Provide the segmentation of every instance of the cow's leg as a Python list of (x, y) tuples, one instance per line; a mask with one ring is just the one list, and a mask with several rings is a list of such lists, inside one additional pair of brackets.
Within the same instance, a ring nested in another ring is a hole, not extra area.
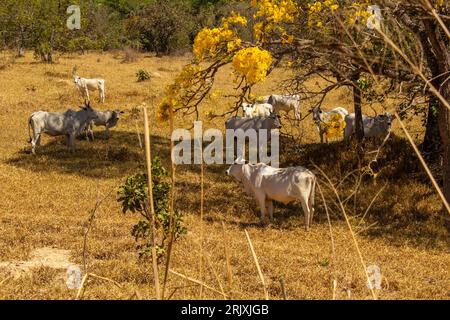
[(260, 216), (260, 221), (264, 223), (266, 215), (266, 210), (267, 212), (266, 205), (266, 198), (264, 194), (260, 193), (256, 194), (255, 195), (256, 199), (260, 208), (261, 213)]
[(265, 201), (267, 210), (269, 215), (269, 219), (273, 221), (273, 201), (271, 200), (267, 200)]
[(36, 154), (36, 146), (40, 145), (40, 137), (41, 135), (42, 134), (33, 132), (33, 136), (30, 142), (32, 147), (32, 154)]
[(301, 118), (301, 114), (299, 110), (297, 109), (299, 108), (295, 108), (294, 113), (295, 111), (295, 118), (298, 120), (302, 119)]
[(110, 137), (109, 127), (110, 126), (106, 125), (105, 134), (106, 139), (109, 139)]
[(319, 129), (321, 130), (319, 131), (321, 144), (325, 143), (324, 142), (324, 136), (323, 138), (324, 134), (323, 130)]
[(93, 125), (92, 121), (88, 126), (88, 133), (90, 137), (91, 141), (94, 141)]
[(36, 146), (40, 146), (41, 144), (41, 133), (38, 133), (36, 141)]
[(316, 182), (314, 180), (311, 190), (310, 195), (308, 200), (309, 214), (309, 225), (311, 226), (313, 221), (313, 217), (315, 212), (314, 206), (315, 202), (315, 186)]
[(310, 210), (308, 205), (309, 199), (309, 194), (308, 197), (303, 197), (300, 199), (301, 203), (304, 213), (305, 221), (305, 225), (306, 231), (309, 231), (310, 215)]
[(74, 152), (75, 150), (75, 134), (71, 134), (69, 135), (68, 136), (68, 144), (69, 152)]
[(87, 87), (86, 86), (84, 90), (85, 96), (86, 97), (88, 102), (90, 102), (90, 100), (89, 91)]

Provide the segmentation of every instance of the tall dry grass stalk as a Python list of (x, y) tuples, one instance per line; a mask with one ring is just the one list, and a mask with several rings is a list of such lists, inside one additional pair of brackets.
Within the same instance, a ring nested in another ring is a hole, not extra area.
[(193, 278), (187, 276), (170, 269), (169, 272), (188, 281), (199, 285), (213, 292), (217, 293), (221, 295), (226, 299), (229, 297), (222, 291), (220, 291), (208, 285), (203, 282)]
[(433, 6), (429, 1), (430, 0), (423, 0), (424, 6), (429, 10), (430, 10), (433, 16), (439, 24), (449, 39), (450, 39), (450, 32), (446, 25), (443, 21), (439, 14), (438, 14)]
[(156, 234), (155, 218), (155, 214), (153, 196), (152, 170), (151, 157), (151, 138), (149, 128), (148, 114), (147, 107), (143, 105), (144, 119), (145, 148), (147, 172), (148, 186), (148, 193), (150, 209), (150, 215), (149, 220), (151, 221), (152, 235), (151, 233), (152, 257), (153, 273), (156, 296), (158, 300), (161, 300), (161, 296), (159, 276), (158, 265), (155, 240)]
[(88, 278), (91, 278), (98, 279), (112, 283), (120, 289), (122, 289), (122, 286), (117, 282), (111, 279), (105, 277), (99, 276), (95, 274), (91, 273), (86, 273), (82, 279), (80, 286), (80, 287), (77, 292), (76, 298), (74, 299), (79, 300), (81, 300), (85, 291), (87, 286), (87, 282)]
[[(171, 178), (172, 186), (171, 191), (170, 206), (169, 210), (170, 212), (169, 229), (170, 231), (168, 247), (166, 261), (165, 271), (163, 285), (162, 295), (162, 299), (164, 299), (165, 290), (168, 277), (168, 273), (170, 266), (171, 257), (174, 239), (175, 237), (175, 211), (174, 207), (175, 191), (175, 184), (176, 166), (173, 160), (172, 155), (174, 147), (174, 142), (170, 136), (170, 144)], [(170, 130), (171, 134), (174, 130), (174, 116), (173, 107), (171, 107), (169, 112), (170, 116), (169, 122)]]
[[(314, 164), (313, 164), (316, 169), (320, 172), (327, 181), (335, 195), (338, 201), (341, 210), (344, 216), (346, 223), (351, 235), (362, 266), (363, 268), (363, 274), (366, 278), (367, 282), (365, 283), (370, 283), (370, 279), (367, 271), (367, 267), (361, 251), (357, 240), (355, 232), (354, 232), (342, 201), (340, 198), (339, 194), (331, 180), (325, 172), (321, 168)], [(374, 300), (377, 300), (377, 296), (371, 285), (369, 289)]]
[(269, 296), (266, 283), (261, 269), (260, 266), (258, 259), (251, 240), (247, 230), (245, 230), (245, 234), (248, 241), (249, 246), (255, 263), (260, 279), (262, 283), (263, 288), (266, 301), (267, 300), (269, 300)]
[(228, 288), (227, 288), (230, 295), (233, 289), (233, 271), (232, 273), (230, 254), (227, 245), (229, 242), (228, 236), (226, 232), (225, 225), (224, 221), (222, 221), (223, 239), (224, 239), (223, 244), (224, 242), (224, 251), (226, 260), (227, 280), (228, 280), (227, 284)]

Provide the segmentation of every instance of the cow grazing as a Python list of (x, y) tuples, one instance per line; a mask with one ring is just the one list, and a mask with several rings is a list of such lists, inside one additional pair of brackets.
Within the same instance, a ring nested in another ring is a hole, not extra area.
[(105, 126), (105, 136), (109, 139), (110, 136), (109, 129), (117, 125), (120, 118), (124, 111), (118, 110), (111, 110), (101, 111), (95, 110), (96, 118), (95, 120), (91, 121), (87, 127), (86, 135), (91, 137), (92, 141), (94, 138), (93, 129), (94, 125), (99, 126)]
[(53, 136), (67, 135), (68, 148), (70, 152), (75, 152), (75, 138), (84, 131), (91, 121), (95, 120), (97, 116), (93, 109), (88, 105), (82, 107), (78, 112), (70, 109), (63, 113), (56, 113), (41, 111), (34, 112), (30, 117), (28, 122), (29, 130), (32, 129), (32, 136), (30, 131), (30, 141), (32, 148), (32, 153), (35, 154), (36, 146), (40, 145), (41, 134), (44, 133)]
[(275, 168), (264, 164), (243, 164), (242, 162), (231, 165), (227, 172), (228, 175), (232, 176), (238, 181), (242, 183), (246, 193), (254, 197), (258, 204), (261, 210), (260, 217), (263, 222), (267, 212), (271, 220), (273, 220), (273, 201), (280, 202), (286, 204), (296, 201), (300, 201), (304, 212), (305, 220), (305, 227), (308, 231), (312, 222), (314, 211), (314, 202), (316, 179), (315, 175), (304, 167)]
[[(363, 115), (364, 136), (367, 138), (375, 138), (386, 137), (390, 133), (393, 117), (392, 113), (386, 112), (382, 114), (372, 117), (367, 116)], [(346, 125), (344, 133), (344, 139), (347, 140), (354, 134), (355, 130), (355, 114), (349, 114), (345, 118)]]
[(273, 111), (273, 107), (271, 104), (265, 103), (257, 103), (253, 104), (243, 103), (242, 106), (244, 117), (244, 118), (265, 117), (269, 117), (270, 115)]
[(106, 94), (105, 81), (104, 79), (88, 79), (77, 76), (74, 76), (74, 82), (82, 97), (87, 100), (90, 101), (89, 90), (93, 91), (98, 90), (99, 92), (99, 97), (101, 102), (104, 103), (105, 101)]
[(319, 106), (312, 109), (313, 119), (315, 123), (320, 136), (321, 143), (325, 142), (324, 141), (324, 136), (327, 143), (328, 143), (328, 130), (331, 125), (333, 120), (337, 118), (341, 122), (345, 122), (345, 118), (349, 113), (345, 108), (339, 107), (335, 108), (330, 111), (325, 111), (321, 110), (320, 106)]
[(268, 101), (268, 103), (272, 105), (275, 113), (279, 114), (281, 110), (282, 111), (289, 113), (294, 110), (295, 119), (299, 120), (301, 119), (300, 106), (300, 99), (299, 95), (271, 95)]

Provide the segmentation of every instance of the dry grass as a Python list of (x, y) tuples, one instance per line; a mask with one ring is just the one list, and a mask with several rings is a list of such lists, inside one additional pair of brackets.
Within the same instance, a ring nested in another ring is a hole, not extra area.
[[(98, 108), (121, 108), (129, 111), (144, 101), (150, 105), (161, 97), (164, 88), (187, 61), (189, 57), (165, 58), (139, 56), (138, 62), (123, 63), (109, 54), (91, 54), (82, 56), (60, 57), (55, 65), (38, 64), (29, 55), (0, 71), (0, 126), (0, 177), (2, 182), (0, 196), (0, 262), (29, 260), (34, 249), (48, 247), (70, 250), (72, 261), (82, 266), (83, 237), (90, 213), (98, 201), (123, 182), (126, 176), (144, 171), (145, 160), (136, 131), (136, 122), (129, 112), (113, 130), (109, 141), (103, 140), (98, 130), (96, 142), (77, 141), (77, 153), (68, 154), (63, 139), (45, 137), (36, 157), (28, 153), (27, 117), (35, 110), (63, 111), (81, 104), (81, 100), (71, 82), (70, 73), (76, 64), (79, 74), (88, 77), (103, 76), (107, 84), (107, 103)], [(264, 299), (265, 293), (244, 231), (248, 230), (271, 299), (314, 299), (331, 299), (333, 295), (333, 279), (337, 280), (336, 299), (372, 298), (361, 272), (361, 265), (346, 224), (326, 183), (321, 184), (329, 206), (335, 250), (333, 259), (328, 221), (318, 194), (315, 219), (311, 232), (304, 231), (301, 207), (276, 205), (275, 222), (265, 228), (259, 225), (254, 202), (244, 194), (238, 184), (224, 174), (226, 166), (215, 165), (204, 167), (204, 220), (200, 223), (200, 166), (177, 166), (176, 207), (184, 211), (188, 234), (174, 244), (170, 269), (198, 283), (169, 272), (166, 295), (174, 299), (198, 299), (200, 282), (215, 290), (203, 289), (202, 298), (222, 299), (222, 288), (230, 298)], [(370, 178), (362, 179), (360, 191), (345, 204), (366, 263), (379, 265), (383, 275), (382, 289), (376, 294), (382, 299), (450, 299), (450, 265), (449, 240), (437, 215), (441, 206), (438, 198), (396, 123), (395, 134), (381, 154), (379, 165), (382, 170), (375, 184)], [(98, 209), (88, 240), (89, 271), (101, 278), (88, 277), (83, 299), (155, 299), (151, 262), (139, 260), (130, 229), (139, 217), (122, 214), (114, 192)], [(318, 136), (309, 116), (297, 129), (288, 126), (288, 132), (302, 134), (300, 146), (283, 139), (281, 165), (302, 165), (312, 168), (314, 162), (337, 183), (357, 166), (352, 147), (337, 143), (318, 145)], [(20, 277), (11, 277), (7, 268), (0, 269), (0, 299), (74, 299), (78, 292), (66, 288), (63, 271), (39, 266)], [(160, 155), (169, 168), (169, 127), (154, 122), (154, 111), (150, 110), (153, 155)], [(263, 84), (255, 89), (260, 94), (277, 91), (278, 82), (286, 76), (285, 70), (279, 69)], [(334, 92), (325, 102), (324, 107), (343, 106), (351, 109), (351, 97), (347, 91)], [(162, 74), (160, 78), (142, 84), (135, 81), (135, 71), (141, 68)], [(233, 84), (229, 69), (220, 73), (217, 86), (224, 94), (232, 92)], [(228, 97), (206, 102), (202, 112), (226, 109), (233, 100)], [(338, 189), (343, 199), (352, 193), (358, 176), (350, 176)], [(190, 119), (177, 117), (175, 127), (191, 127)], [(361, 224), (361, 218), (375, 195), (386, 184)], [(205, 127), (223, 127), (223, 118), (205, 123)], [(419, 123), (408, 123), (409, 129), (420, 136)], [(199, 269), (200, 252), (204, 253), (202, 275)], [(115, 281), (119, 286), (100, 277)], [(138, 129), (142, 132), (141, 118)]]

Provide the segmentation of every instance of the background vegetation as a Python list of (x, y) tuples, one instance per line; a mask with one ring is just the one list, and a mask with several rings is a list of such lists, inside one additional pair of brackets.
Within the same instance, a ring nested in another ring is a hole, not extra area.
[[(183, 51), (189, 48), (194, 36), (204, 25), (213, 24), (224, 14), (228, 11), (226, 1), (218, 0), (82, 0), (78, 1), (66, 0), (5, 0), (0, 3), (0, 40), (3, 48), (22, 48), (35, 50), (38, 56), (44, 60), (48, 60), (48, 55), (55, 51), (84, 53), (88, 50), (107, 50), (127, 47), (164, 54)], [(66, 22), (69, 15), (65, 12), (71, 4), (78, 4), (81, 9), (81, 30), (71, 31), (66, 26)]]

